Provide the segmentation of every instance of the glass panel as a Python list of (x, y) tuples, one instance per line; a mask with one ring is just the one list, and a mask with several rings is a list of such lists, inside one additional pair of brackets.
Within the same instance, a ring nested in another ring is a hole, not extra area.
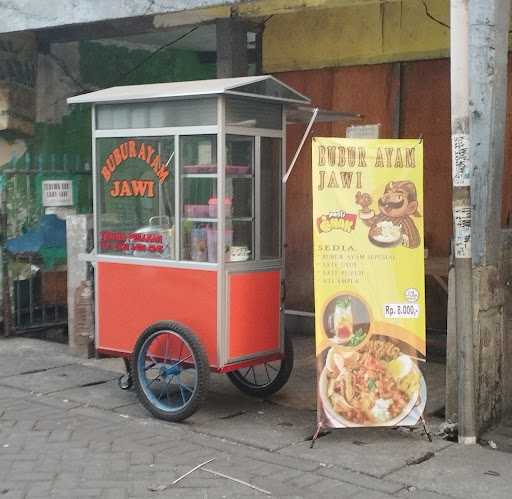
[[(254, 259), (253, 246), (253, 225), (252, 221), (245, 221), (238, 219), (226, 219), (226, 231), (232, 233), (232, 244), (227, 252), (226, 257), (228, 261), (245, 261), (250, 259)], [(229, 246), (228, 242), (225, 246)]]
[(217, 98), (212, 98), (204, 99), (191, 99), (140, 103), (108, 104), (98, 105), (96, 113), (97, 117), (97, 129), (122, 129), (129, 128), (162, 127), (199, 126), (213, 125), (217, 124)]
[(182, 136), (180, 142), (181, 170), (183, 174), (193, 174), (216, 173), (217, 169), (217, 135), (194, 135), (192, 136)]
[(229, 176), (231, 177), (226, 177), (226, 194), (225, 215), (228, 219), (230, 217), (237, 218), (252, 218), (253, 214), (253, 181), (251, 177), (247, 178), (239, 178)]
[(228, 97), (226, 100), (226, 124), (229, 126), (234, 126), (271, 129), (282, 129), (282, 108), (281, 104), (269, 103), (254, 99), (245, 99)]
[(182, 182), (182, 197), (183, 207), (182, 216), (185, 218), (201, 219), (208, 218), (217, 219), (217, 181), (216, 177), (201, 177), (198, 175), (193, 175), (189, 176), (185, 175)]
[(254, 160), (254, 137), (232, 135), (227, 135), (226, 141), (226, 217), (253, 217), (253, 182)]
[(249, 136), (229, 135), (226, 138), (226, 176), (225, 187), (226, 199), (225, 204), (226, 228), (232, 235), (232, 242), (233, 248), (229, 248), (226, 256), (228, 260), (235, 261), (254, 259), (253, 249), (254, 175), (254, 137)]
[(307, 103), (309, 102), (307, 98), (288, 88), (284, 85), (272, 79), (267, 79), (234, 88), (233, 87), (232, 91), (247, 93), (264, 96), (269, 96), (279, 98), (289, 99)]
[(174, 236), (174, 137), (151, 137), (134, 139), (118, 138), (105, 138), (97, 139), (98, 217), (98, 252), (104, 254), (171, 259), (175, 259)]
[(200, 222), (194, 222), (189, 219), (183, 220), (182, 243), (182, 259), (200, 262), (217, 262), (217, 237), (217, 222), (208, 223)]
[(180, 136), (181, 190), (182, 217), (181, 248), (181, 259), (203, 262), (217, 262), (217, 168), (216, 135)]
[(260, 191), (260, 255), (261, 259), (280, 258), (280, 227), (281, 205), (280, 195), (281, 191), (281, 139), (261, 137)]
[(254, 137), (250, 136), (228, 135), (226, 142), (226, 175), (235, 175), (252, 174), (254, 169)]

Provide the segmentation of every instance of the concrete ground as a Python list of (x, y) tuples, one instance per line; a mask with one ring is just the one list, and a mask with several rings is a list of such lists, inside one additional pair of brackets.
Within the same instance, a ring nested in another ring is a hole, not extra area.
[[(512, 498), (512, 480), (509, 454), (483, 446), (463, 447), (436, 437), (431, 444), (419, 429), (346, 429), (333, 432), (319, 439), (311, 451), (307, 439), (315, 429), (315, 386), (312, 343), (311, 338), (297, 337), (293, 339), (297, 352), (296, 368), (288, 385), (269, 401), (251, 399), (238, 392), (223, 375), (212, 375), (211, 392), (204, 406), (183, 424), (170, 424), (153, 419), (139, 404), (133, 391), (122, 391), (116, 385), (123, 364), (117, 359), (78, 359), (69, 355), (64, 345), (20, 338), (0, 340), (0, 498), (63, 497), (99, 497), (104, 498), (163, 497), (239, 497), (270, 494), (275, 497), (400, 498), (441, 498), (445, 497)], [(426, 365), (427, 384), (444, 384), (440, 366)], [(439, 387), (432, 389), (427, 413), (436, 412), (442, 400)], [(173, 480), (208, 459), (215, 459), (204, 468), (195, 471), (175, 485), (170, 485)], [(257, 489), (217, 474), (219, 473), (247, 482)], [(436, 430), (441, 421), (429, 418), (432, 429)]]

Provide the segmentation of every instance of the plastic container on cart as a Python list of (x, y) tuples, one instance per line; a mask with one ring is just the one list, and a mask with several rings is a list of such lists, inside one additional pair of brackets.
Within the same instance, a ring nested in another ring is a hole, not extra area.
[[(218, 201), (216, 197), (211, 197), (208, 202), (209, 212), (209, 216), (213, 218), (217, 218), (217, 207)], [(225, 217), (231, 217), (232, 215), (232, 202), (231, 198), (226, 198), (224, 202), (225, 210)]]
[[(207, 227), (207, 239), (208, 257), (208, 261), (215, 263), (217, 262), (217, 252), (218, 230), (212, 227)], [(229, 229), (225, 229), (225, 237), (226, 253), (232, 245), (233, 234), (233, 230)]]
[(191, 231), (191, 260), (195, 261), (204, 262), (208, 260), (207, 251), (207, 230), (203, 228), (193, 228)]
[(246, 174), (250, 173), (250, 166), (244, 165), (226, 165), (226, 173), (229, 174), (237, 174), (241, 175), (242, 174)]
[(184, 206), (184, 214), (186, 217), (197, 218), (202, 218), (211, 216), (209, 213), (209, 204), (200, 205), (186, 204)]
[(185, 165), (183, 166), (183, 170), (185, 174), (211, 173), (215, 173), (217, 170), (217, 165), (211, 164), (202, 164), (198, 165)]

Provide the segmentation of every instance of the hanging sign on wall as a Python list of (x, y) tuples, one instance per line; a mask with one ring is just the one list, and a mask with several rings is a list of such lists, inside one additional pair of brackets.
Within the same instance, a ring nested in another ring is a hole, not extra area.
[(44, 207), (52, 207), (73, 206), (73, 182), (70, 180), (50, 180), (42, 182), (42, 201)]

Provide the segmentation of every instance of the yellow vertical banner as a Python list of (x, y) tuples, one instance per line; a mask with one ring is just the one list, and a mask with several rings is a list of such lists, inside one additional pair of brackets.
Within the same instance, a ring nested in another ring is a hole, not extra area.
[(318, 378), (318, 419), (321, 426), (334, 427), (415, 425), (423, 412), (427, 398), (425, 381), (417, 362), (425, 359), (424, 226), (423, 217), (423, 141), (402, 139), (384, 140), (326, 138), (312, 138), (313, 228), (316, 350)]

